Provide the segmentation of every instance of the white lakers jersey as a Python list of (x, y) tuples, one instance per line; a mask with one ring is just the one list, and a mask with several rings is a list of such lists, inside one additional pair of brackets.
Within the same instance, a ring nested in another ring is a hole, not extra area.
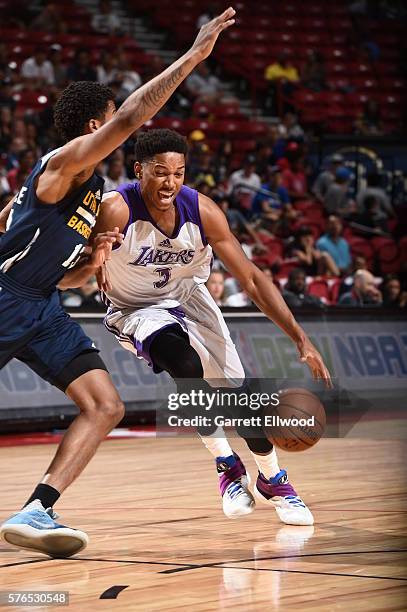
[(150, 215), (141, 195), (139, 183), (128, 183), (116, 188), (129, 207), (129, 221), (124, 231), (125, 237), (123, 243), (113, 250), (111, 258), (106, 264), (113, 289), (104, 296), (105, 302), (114, 308), (122, 309), (155, 306), (159, 308), (174, 308), (185, 302), (197, 286), (206, 282), (209, 275), (212, 256), (212, 250), (205, 237), (199, 215), (198, 192), (186, 186), (182, 187), (175, 201), (179, 215), (179, 223), (172, 236), (168, 236), (159, 229)]

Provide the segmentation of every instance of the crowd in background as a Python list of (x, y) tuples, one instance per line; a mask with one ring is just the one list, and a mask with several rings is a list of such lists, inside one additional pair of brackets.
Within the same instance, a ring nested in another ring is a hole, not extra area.
[[(352, 228), (352, 233), (365, 239), (394, 236), (401, 212), (394, 208), (382, 184), (380, 172), (370, 172), (364, 187), (355, 193), (351, 190), (352, 172), (342, 155), (335, 154), (324, 160), (321, 168), (311, 166), (307, 135), (294, 112), (289, 108), (271, 123), (251, 151), (242, 156), (236, 141), (225, 139), (215, 143), (201, 130), (192, 130), (188, 135), (189, 150), (187, 162), (186, 183), (213, 199), (224, 212), (231, 228), (248, 256), (279, 286), (288, 304), (294, 308), (303, 306), (321, 308), (334, 303), (346, 306), (405, 307), (407, 302), (402, 268), (386, 276), (378, 260), (353, 252), (343, 229)], [(62, 88), (74, 80), (95, 80), (112, 86), (118, 105), (140, 85), (163, 69), (162, 61), (156, 55), (141, 74), (133, 70), (125, 49), (119, 46), (113, 54), (102, 50), (96, 65), (87, 48), (79, 48), (73, 58), (67, 62), (60, 44), (52, 44), (46, 53), (43, 46), (34, 49), (32, 55), (17, 66), (10, 61), (8, 45), (0, 42), (0, 210), (18, 192), (38, 157), (61, 144), (53, 125), (52, 106)], [(231, 99), (218, 78), (204, 62), (186, 81), (163, 112), (188, 117), (197, 103), (209, 104)], [(96, 171), (105, 178), (105, 191), (115, 189), (120, 183), (133, 180), (135, 133), (127, 142), (99, 165)], [(284, 69), (288, 88), (299, 79), (313, 89), (324, 88), (324, 70), (321, 58), (313, 54), (301, 76), (283, 55), (267, 69), (265, 76), (271, 83)], [(217, 260), (207, 286), (216, 301), (221, 306), (248, 306), (251, 302)], [(66, 26), (60, 16), (57, 3), (49, 3), (23, 27), (50, 32), (66, 33)], [(103, 34), (118, 35), (122, 30), (120, 19), (115, 15), (108, 0), (102, 0), (92, 22), (93, 31)], [(82, 290), (68, 291), (61, 297), (67, 307), (100, 306), (95, 279), (91, 279)], [(16, 99), (21, 91), (42, 89), (48, 101), (43, 110), (22, 115), (16, 112)], [(311, 290), (314, 279), (324, 279), (331, 290), (329, 298)], [(367, 119), (361, 117), (354, 129), (363, 134)], [(380, 133), (380, 125), (371, 120), (370, 127)], [(373, 117), (377, 110), (370, 108), (366, 111)]]

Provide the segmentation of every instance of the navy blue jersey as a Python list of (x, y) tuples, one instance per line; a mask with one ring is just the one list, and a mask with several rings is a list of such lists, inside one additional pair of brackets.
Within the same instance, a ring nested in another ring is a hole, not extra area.
[(37, 177), (44, 171), (48, 161), (59, 149), (47, 154), (39, 160), (17, 195), (8, 220), (6, 233), (0, 237), (0, 285), (13, 290), (23, 297), (35, 293), (47, 295), (55, 289), (56, 285), (70, 267), (74, 266), (87, 243), (99, 212), (104, 183), (103, 179), (94, 173), (87, 181), (55, 204), (45, 204), (38, 200), (35, 191)]

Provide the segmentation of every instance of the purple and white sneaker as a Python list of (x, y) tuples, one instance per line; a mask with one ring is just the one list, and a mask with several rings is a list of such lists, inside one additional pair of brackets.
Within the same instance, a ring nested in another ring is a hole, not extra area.
[(235, 453), (228, 457), (216, 457), (216, 465), (219, 476), (219, 482), (220, 492), (222, 496), (224, 514), (229, 518), (237, 518), (251, 513), (254, 509), (255, 505), (255, 501), (248, 488), (250, 480), (245, 468), (239, 457)]
[(260, 501), (269, 505), (273, 505), (280, 519), (283, 523), (291, 525), (308, 526), (313, 525), (314, 521), (312, 513), (296, 492), (288, 480), (287, 473), (285, 470), (281, 470), (278, 474), (268, 481), (260, 471), (254, 489), (255, 497)]

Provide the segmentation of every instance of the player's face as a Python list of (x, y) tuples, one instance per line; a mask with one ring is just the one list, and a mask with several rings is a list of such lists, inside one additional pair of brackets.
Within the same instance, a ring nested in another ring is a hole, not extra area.
[(155, 154), (153, 159), (142, 164), (141, 173), (141, 187), (143, 195), (147, 198), (148, 202), (161, 211), (165, 211), (171, 207), (183, 184), (185, 171), (185, 158), (183, 154), (172, 152)]

